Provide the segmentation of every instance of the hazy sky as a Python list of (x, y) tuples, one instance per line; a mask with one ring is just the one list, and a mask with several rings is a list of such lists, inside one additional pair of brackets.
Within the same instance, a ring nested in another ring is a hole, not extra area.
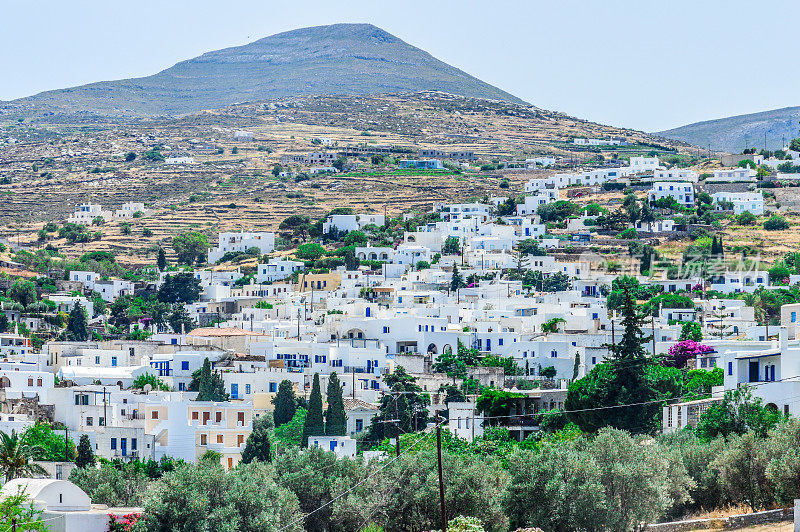
[(242, 44), (279, 32), (301, 27), (342, 22), (370, 22), (443, 60), (540, 107), (562, 111), (599, 122), (653, 131), (697, 121), (800, 104), (800, 73), (795, 60), (800, 1), (773, 1), (595, 0), (459, 1), (441, 0), (363, 1), (245, 0), (223, 1), (134, 0), (0, 0), (3, 23), (0, 30), (0, 100), (9, 100), (43, 91), (96, 81), (148, 75), (207, 51)]

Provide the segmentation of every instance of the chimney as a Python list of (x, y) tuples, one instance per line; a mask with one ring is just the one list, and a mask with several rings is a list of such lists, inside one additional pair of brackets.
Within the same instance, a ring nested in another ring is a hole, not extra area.
[(786, 326), (781, 326), (779, 330), (779, 341), (781, 353), (785, 353), (788, 347), (788, 330)]

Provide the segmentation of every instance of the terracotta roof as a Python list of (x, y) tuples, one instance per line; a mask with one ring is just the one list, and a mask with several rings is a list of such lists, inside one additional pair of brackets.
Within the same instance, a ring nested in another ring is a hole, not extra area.
[(345, 398), (343, 401), (345, 410), (357, 410), (355, 409), (371, 410), (378, 411), (378, 406), (364, 401), (359, 399)]
[(263, 333), (249, 331), (239, 328), (229, 327), (221, 328), (207, 327), (205, 328), (197, 328), (188, 333), (188, 336), (211, 337), (222, 337), (245, 336), (264, 336)]

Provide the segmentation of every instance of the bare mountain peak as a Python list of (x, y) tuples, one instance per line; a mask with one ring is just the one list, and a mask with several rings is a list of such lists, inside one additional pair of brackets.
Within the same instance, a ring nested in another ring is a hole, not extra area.
[(371, 24), (335, 24), (297, 29), (273, 35), (244, 45), (208, 52), (148, 77), (95, 83), (73, 88), (45, 92), (12, 103), (45, 112), (73, 112), (84, 111), (101, 114), (125, 114), (148, 115), (182, 114), (223, 107), (231, 104), (302, 95), (384, 94), (432, 90), (463, 96), (523, 103), (520, 99), (439, 60), (422, 50)]

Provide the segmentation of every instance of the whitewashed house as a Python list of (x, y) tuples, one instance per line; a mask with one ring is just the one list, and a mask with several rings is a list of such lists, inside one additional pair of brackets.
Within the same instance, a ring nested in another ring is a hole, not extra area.
[(728, 202), (732, 204), (734, 214), (740, 214), (744, 212), (749, 212), (757, 216), (764, 214), (764, 200), (762, 192), (732, 192), (722, 191), (711, 195), (718, 210), (722, 210), (721, 202)]
[(237, 232), (219, 233), (218, 238), (218, 245), (208, 251), (208, 263), (216, 263), (222, 256), (229, 252), (245, 252), (254, 247), (258, 249), (260, 254), (266, 254), (272, 252), (275, 247), (275, 236), (273, 232)]
[(667, 198), (673, 198), (680, 206), (691, 207), (694, 205), (695, 199), (694, 187), (692, 183), (686, 182), (673, 182), (659, 181), (653, 183), (652, 189), (648, 191), (648, 200), (651, 204), (660, 199)]

